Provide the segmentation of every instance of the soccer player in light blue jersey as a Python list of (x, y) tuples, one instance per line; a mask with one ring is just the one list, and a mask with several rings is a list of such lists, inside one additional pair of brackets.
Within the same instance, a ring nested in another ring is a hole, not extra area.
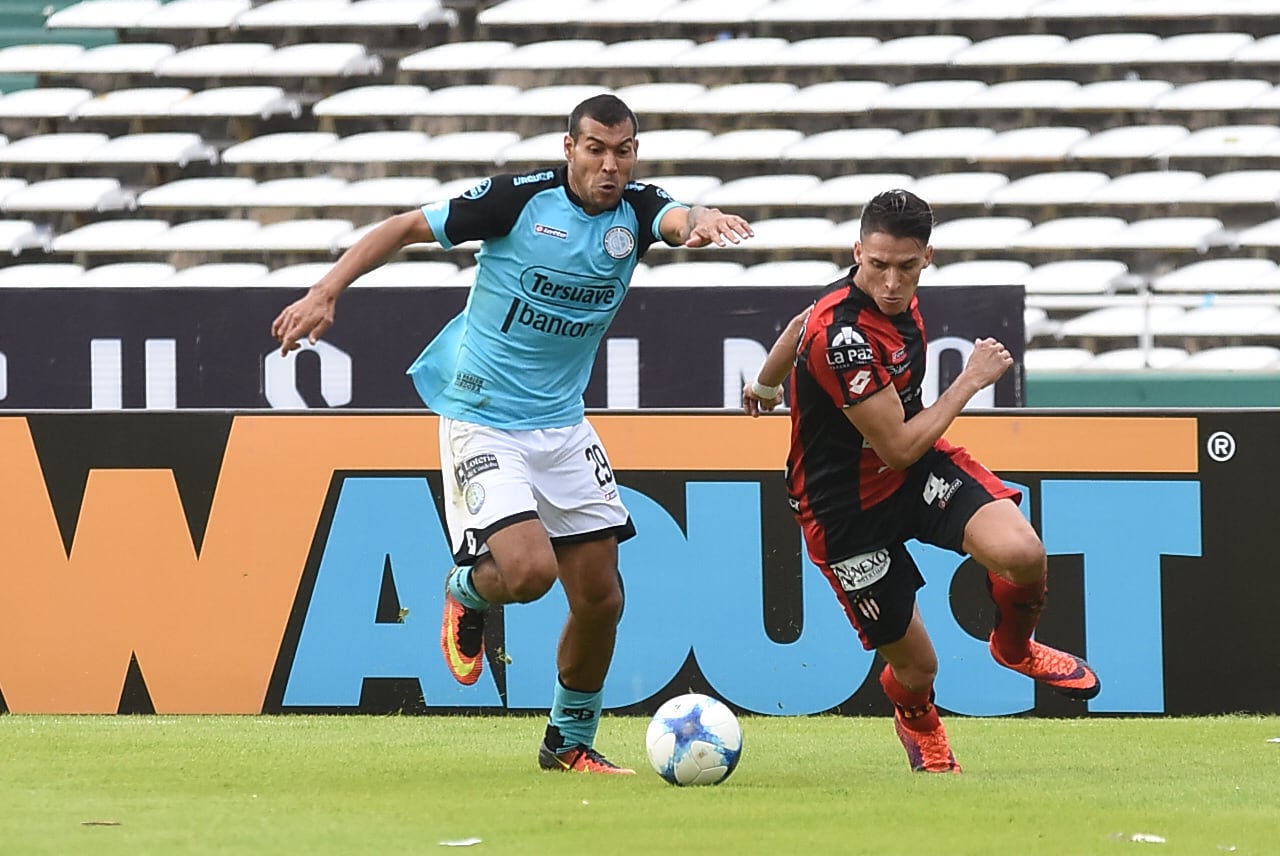
[(475, 684), (484, 667), (483, 620), (488, 606), (539, 600), (559, 579), (569, 602), (569, 612), (557, 652), (558, 677), (538, 762), (543, 769), (607, 773), (633, 773), (609, 761), (593, 748), (623, 600), (617, 545), (635, 534), (603, 445), (584, 413), (583, 397), (598, 347), (627, 292), (634, 268), (654, 241), (694, 248), (735, 244), (753, 235), (750, 225), (739, 216), (677, 202), (659, 187), (632, 180), (639, 146), (635, 113), (616, 97), (602, 93), (573, 109), (564, 141), (565, 165), (487, 178), (458, 197), (387, 218), (350, 248), (304, 297), (282, 310), (270, 329), (286, 354), (304, 337), (314, 343), (334, 324), (337, 299), (347, 286), (409, 244), (438, 241), (446, 249), (467, 241), (481, 241), (475, 281), (464, 310), (450, 321), (408, 370), (424, 403), (440, 415), (441, 466), (445, 476), (447, 525), (456, 564), (447, 577), (441, 646), (452, 674), (463, 684)]

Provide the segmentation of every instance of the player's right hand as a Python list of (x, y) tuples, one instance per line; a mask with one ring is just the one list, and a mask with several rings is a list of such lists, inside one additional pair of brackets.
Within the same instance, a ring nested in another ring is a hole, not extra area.
[(313, 346), (332, 326), (335, 318), (335, 299), (313, 290), (303, 297), (286, 307), (271, 324), (271, 336), (281, 343), (281, 354), (285, 355), (299, 347), (299, 341), (305, 336)]
[(743, 410), (750, 416), (757, 417), (764, 412), (770, 412), (782, 404), (783, 398), (781, 394), (776, 399), (765, 399), (756, 394), (753, 383), (748, 381), (744, 386), (742, 397)]

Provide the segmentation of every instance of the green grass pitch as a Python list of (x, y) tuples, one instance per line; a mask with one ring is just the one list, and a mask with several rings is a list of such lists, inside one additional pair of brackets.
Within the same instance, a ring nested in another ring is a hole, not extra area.
[(668, 785), (649, 770), (642, 746), (647, 719), (606, 716), (597, 746), (615, 761), (638, 768), (634, 778), (544, 773), (535, 764), (543, 717), (272, 716), (268, 717), (99, 717), (0, 715), (0, 843), (11, 854), (408, 854), (456, 852), (515, 854), (617, 853), (874, 854), (1153, 854), (1272, 854), (1280, 852), (1280, 742), (1280, 717), (1031, 719), (947, 718), (953, 746), (966, 771), (960, 777), (910, 774), (889, 718), (744, 717), (744, 757), (737, 771), (722, 786), (682, 789)]

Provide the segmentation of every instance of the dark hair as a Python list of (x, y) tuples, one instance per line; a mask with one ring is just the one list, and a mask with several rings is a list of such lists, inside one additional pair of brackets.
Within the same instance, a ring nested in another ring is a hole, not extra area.
[(902, 189), (893, 189), (879, 194), (869, 201), (862, 211), (860, 226), (860, 238), (864, 240), (872, 233), (882, 232), (897, 238), (914, 238), (927, 245), (933, 228), (933, 215), (929, 204), (915, 194)]
[(633, 111), (619, 98), (611, 94), (601, 94), (584, 100), (574, 108), (569, 118), (568, 133), (576, 141), (581, 131), (581, 123), (584, 118), (590, 118), (607, 127), (613, 127), (626, 122), (631, 122), (633, 136), (638, 134), (638, 120)]

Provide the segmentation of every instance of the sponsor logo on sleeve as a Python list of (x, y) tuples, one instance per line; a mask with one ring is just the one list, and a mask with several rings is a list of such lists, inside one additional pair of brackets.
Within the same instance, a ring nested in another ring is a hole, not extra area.
[(827, 359), (829, 365), (837, 370), (858, 365), (867, 365), (874, 362), (875, 357), (873, 348), (859, 332), (849, 325), (838, 328), (832, 328), (829, 332)]
[(480, 182), (467, 190), (461, 195), (465, 198), (474, 200), (482, 197), (489, 191), (492, 185), (492, 179), (486, 178)]

